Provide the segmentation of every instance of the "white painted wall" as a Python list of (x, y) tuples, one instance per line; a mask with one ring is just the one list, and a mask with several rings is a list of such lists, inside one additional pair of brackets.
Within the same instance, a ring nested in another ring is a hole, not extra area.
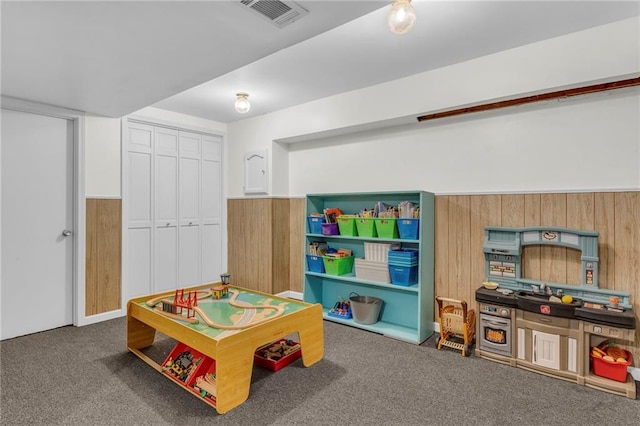
[(121, 146), (120, 142), (121, 132), (121, 120), (108, 117), (86, 115), (85, 120), (85, 189), (86, 197), (90, 198), (94, 197), (117, 198), (121, 197)]
[[(505, 110), (416, 126), (415, 117), (424, 113), (510, 97), (626, 77), (640, 71), (640, 17), (626, 20), (533, 44), (383, 84), (327, 98), (270, 114), (228, 124), (229, 196), (242, 196), (243, 175), (242, 156), (247, 150), (269, 149), (271, 161), (270, 195), (300, 195), (311, 192), (399, 189), (424, 189), (440, 193), (518, 191), (640, 189), (640, 151), (639, 96), (637, 90)], [(401, 127), (380, 129), (381, 124), (387, 126), (405, 124)], [(275, 141), (296, 142), (289, 145), (278, 145)]]
[(370, 133), (321, 141), (292, 144), (290, 154), (290, 194), (295, 195), (318, 192), (367, 191), (421, 189), (437, 193), (505, 192), (640, 189), (638, 128), (640, 113), (640, 91), (634, 90), (615, 96), (598, 96), (591, 99), (577, 99), (531, 108), (518, 108), (499, 114), (487, 114), (409, 126), (399, 131)]
[[(85, 181), (86, 195), (89, 199), (93, 197), (102, 198), (118, 198), (122, 196), (121, 185), (121, 119), (98, 116), (87, 115), (85, 119), (85, 135), (86, 139), (85, 150)], [(227, 124), (151, 107), (147, 107), (130, 115), (155, 122), (182, 128), (220, 134), (226, 134)]]
[(129, 115), (138, 118), (145, 118), (152, 121), (187, 129), (218, 134), (226, 134), (228, 126), (224, 123), (184, 114), (174, 112), (152, 107), (147, 107), (135, 112)]

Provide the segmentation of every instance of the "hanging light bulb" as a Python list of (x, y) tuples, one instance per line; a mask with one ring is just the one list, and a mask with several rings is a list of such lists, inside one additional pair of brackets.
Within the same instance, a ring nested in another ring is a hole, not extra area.
[(250, 109), (251, 106), (249, 100), (248, 101), (249, 94), (244, 92), (241, 92), (236, 94), (235, 108), (237, 112), (242, 114), (247, 113)]
[(395, 0), (393, 3), (389, 12), (387, 21), (390, 31), (396, 34), (404, 34), (410, 31), (416, 20), (416, 14), (410, 0)]

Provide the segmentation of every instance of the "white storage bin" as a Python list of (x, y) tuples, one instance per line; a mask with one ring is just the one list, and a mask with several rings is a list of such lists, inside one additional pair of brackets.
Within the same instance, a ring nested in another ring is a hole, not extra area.
[(370, 261), (360, 258), (356, 258), (355, 261), (355, 278), (383, 283), (391, 283), (390, 274), (387, 262), (378, 262)]
[(381, 262), (386, 264), (388, 260), (387, 258), (389, 250), (398, 249), (400, 248), (400, 243), (377, 243), (365, 242), (364, 244), (365, 260), (375, 262)]

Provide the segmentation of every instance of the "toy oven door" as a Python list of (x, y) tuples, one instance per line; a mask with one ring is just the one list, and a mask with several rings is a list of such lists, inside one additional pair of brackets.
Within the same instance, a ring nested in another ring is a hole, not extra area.
[(512, 353), (511, 334), (511, 319), (498, 317), (485, 314), (480, 314), (480, 328), (479, 345), (481, 350), (505, 356), (510, 357)]

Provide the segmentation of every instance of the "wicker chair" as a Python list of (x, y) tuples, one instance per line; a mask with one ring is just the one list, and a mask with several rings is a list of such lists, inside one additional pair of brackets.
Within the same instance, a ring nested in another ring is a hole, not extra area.
[(466, 301), (441, 297), (437, 296), (436, 299), (438, 306), (440, 333), (437, 343), (438, 350), (445, 346), (461, 351), (463, 357), (470, 355), (470, 348), (475, 342), (475, 334), (476, 314), (474, 309), (468, 309)]

